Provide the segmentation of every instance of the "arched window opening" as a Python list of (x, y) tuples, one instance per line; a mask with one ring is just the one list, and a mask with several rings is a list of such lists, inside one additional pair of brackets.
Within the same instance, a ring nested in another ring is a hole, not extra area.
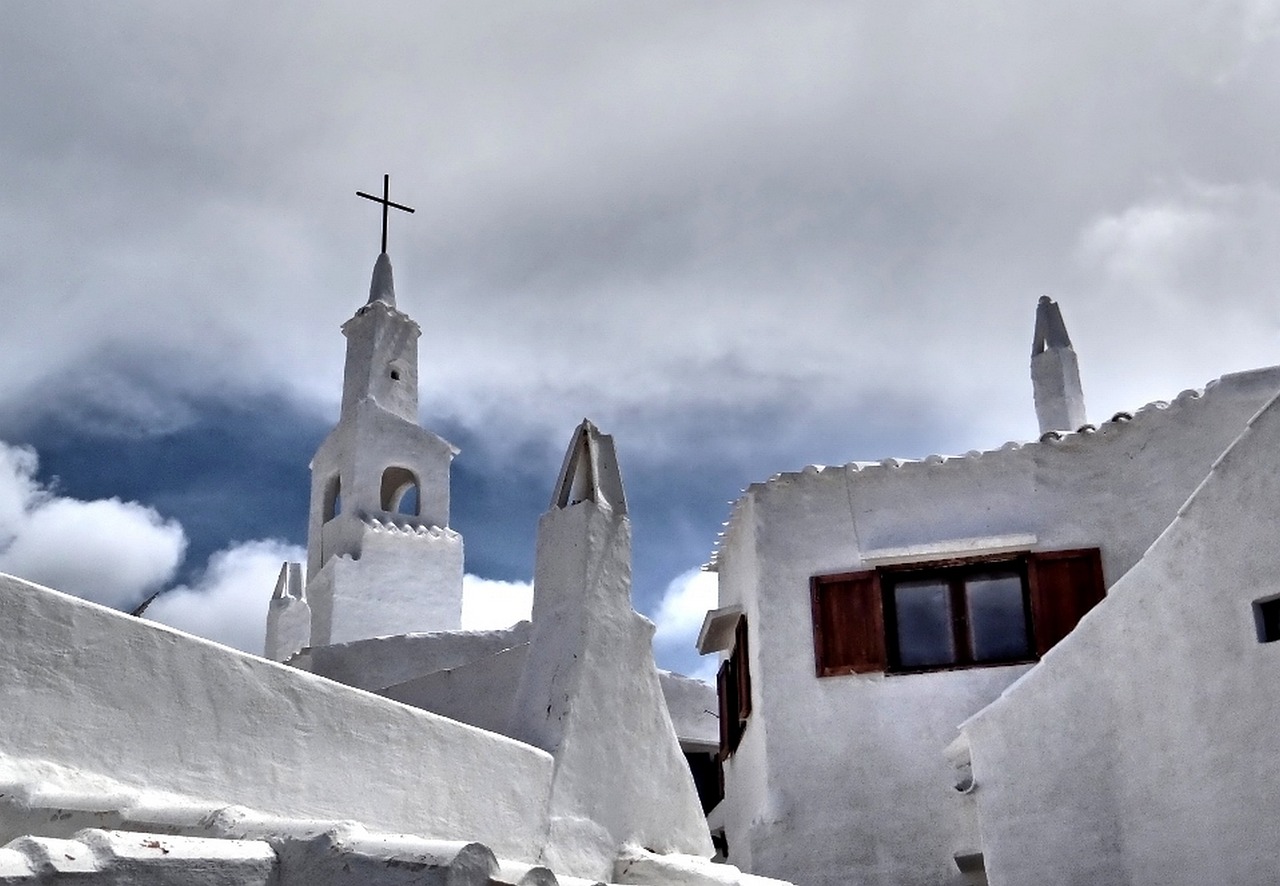
[(328, 522), (342, 512), (340, 475), (335, 474), (326, 484), (323, 507), (323, 522)]
[(381, 486), (381, 502), (383, 511), (418, 517), (420, 504), (420, 492), (417, 477), (409, 470), (402, 467), (389, 467), (384, 471)]

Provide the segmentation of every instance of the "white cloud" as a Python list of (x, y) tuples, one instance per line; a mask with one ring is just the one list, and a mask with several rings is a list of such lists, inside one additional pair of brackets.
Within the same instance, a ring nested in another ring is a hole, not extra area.
[(37, 456), (34, 450), (0, 443), (0, 543), (7, 544), (14, 537), (26, 518), (27, 513), (42, 493), (34, 478), (37, 467)]
[(1280, 191), (1268, 183), (1213, 185), (1195, 181), (1185, 181), (1165, 189), (1159, 196), (1136, 202), (1120, 211), (1097, 215), (1080, 232), (1076, 255), (1082, 267), (1093, 276), (1095, 284), (1107, 287), (1115, 294), (1149, 295), (1155, 292), (1176, 293), (1181, 301), (1220, 307), (1223, 298), (1251, 305), (1259, 292), (1267, 292), (1280, 266), (1274, 254), (1280, 239)]
[(156, 599), (146, 611), (147, 617), (187, 632), (255, 654), (262, 654), (268, 603), (283, 561), (305, 561), (306, 553), (303, 548), (277, 540), (267, 539), (239, 543), (212, 555), (204, 572), (193, 585), (177, 587)]
[(1097, 218), (1081, 235), (1080, 255), (1085, 264), (1099, 267), (1114, 281), (1129, 287), (1144, 288), (1173, 285), (1189, 262), (1199, 257), (1228, 223), (1228, 217), (1211, 207), (1169, 199), (1158, 203), (1132, 206), (1122, 212)]
[(720, 665), (720, 659), (714, 655), (709, 655), (702, 658), (696, 667), (684, 676), (699, 680), (714, 687), (717, 681), (717, 672)]
[(468, 574), (463, 579), (462, 629), (467, 630), (479, 630), (504, 628), (530, 617), (533, 592), (532, 584), (527, 582), (512, 582), (487, 579)]
[[(186, 535), (178, 521), (167, 520), (150, 507), (113, 498), (87, 501), (62, 496), (36, 479), (39, 458), (34, 450), (0, 442), (0, 570), (101, 604), (124, 609), (132, 608), (150, 593), (173, 580), (186, 548)], [(272, 539), (238, 543), (213, 555), (199, 579), (191, 586), (179, 586), (159, 596), (147, 610), (147, 617), (200, 636), (260, 655), (262, 650), (267, 605), (281, 562), (306, 559), (304, 549)]]
[(136, 603), (147, 593), (173, 578), (187, 545), (184, 531), (176, 521), (166, 520), (152, 508), (115, 498), (87, 501), (58, 496), (35, 479), (38, 460), (34, 451), (0, 443), (0, 570), (109, 606), (122, 607)]
[(716, 608), (718, 597), (718, 575), (695, 568), (682, 573), (669, 583), (654, 615), (656, 625), (655, 644), (693, 647), (707, 611)]
[(1152, 399), (1169, 399), (1182, 389), (1199, 387), (1221, 374), (1274, 363), (1280, 327), (1270, 308), (1275, 279), (1280, 275), (1280, 189), (1269, 183), (1215, 184), (1186, 179), (1166, 184), (1159, 192), (1128, 203), (1123, 208), (1095, 215), (1079, 229), (1074, 256), (1082, 273), (1074, 294), (1064, 299), (1068, 325), (1081, 358), (1083, 380), (1091, 418), (1103, 418), (1120, 409), (1130, 411)]

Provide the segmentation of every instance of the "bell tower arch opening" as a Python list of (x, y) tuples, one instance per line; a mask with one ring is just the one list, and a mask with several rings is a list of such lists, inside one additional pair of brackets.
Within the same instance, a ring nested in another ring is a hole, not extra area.
[(382, 476), (380, 498), (382, 510), (407, 516), (419, 516), (420, 508), (420, 486), (417, 476), (409, 469), (397, 465), (385, 469)]

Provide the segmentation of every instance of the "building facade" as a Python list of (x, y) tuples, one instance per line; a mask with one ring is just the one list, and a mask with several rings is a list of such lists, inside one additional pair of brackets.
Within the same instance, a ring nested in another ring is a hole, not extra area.
[[(1002, 714), (982, 712), (1018, 682), (1018, 693), (1033, 694), (1033, 675), (1071, 643), (1074, 628), (1142, 558), (1262, 406), (1280, 389), (1280, 368), (1226, 376), (1204, 390), (1065, 433), (1053, 427), (1062, 416), (1083, 415), (1075, 371), (1070, 345), (1055, 304), (1041, 301), (1032, 366), (1039, 412), (1048, 426), (1038, 442), (957, 457), (809, 468), (751, 485), (736, 503), (710, 567), (719, 573), (719, 608), (708, 615), (698, 643), (723, 659), (719, 682), (725, 798), (711, 818), (723, 832), (732, 863), (816, 886), (854, 883), (905, 886), (986, 882), (988, 821), (1000, 814), (978, 815), (984, 796), (958, 728), (971, 719), (995, 759)], [(1008, 884), (1050, 881), (1042, 864), (1033, 875), (990, 880)], [(1024, 754), (1035, 755), (1036, 732), (1026, 726)], [(1054, 717), (1042, 709), (1041, 729), (1052, 729)]]

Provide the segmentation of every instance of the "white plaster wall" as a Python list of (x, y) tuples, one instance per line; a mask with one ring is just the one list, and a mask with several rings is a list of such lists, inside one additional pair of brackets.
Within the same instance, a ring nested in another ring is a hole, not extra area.
[(545, 842), (552, 767), (551, 756), (528, 746), (7, 576), (0, 578), (0, 755), (39, 758), (84, 772), (108, 775), (127, 784), (298, 818), (356, 819), (375, 829), (442, 839), (479, 839), (510, 858), (533, 862)]
[(325, 645), (403, 633), (457, 630), (461, 622), (461, 584), (463, 568), (462, 538), (453, 532), (422, 534), (397, 529), (365, 526), (359, 559), (342, 556), (332, 558), (308, 586), (308, 596), (313, 612), (312, 645)]
[(283, 661), (310, 644), (312, 614), (307, 600), (294, 597), (273, 597), (269, 603), (264, 651), (264, 657), (274, 661)]
[[(763, 767), (766, 777), (765, 805), (753, 811), (745, 832), (726, 830), (731, 862), (738, 863), (742, 842), (749, 843), (751, 871), (820, 886), (843, 884), (957, 884), (965, 882), (951, 861), (955, 853), (977, 850), (979, 841), (966, 798), (953, 790), (953, 769), (941, 751), (955, 736), (957, 724), (996, 697), (1025, 667), (988, 668), (919, 675), (855, 675), (817, 679), (814, 674), (808, 578), (815, 573), (843, 571), (858, 562), (847, 494), (815, 471), (756, 495), (755, 507), (760, 592), (755, 612), (749, 614), (752, 680), (756, 703), (741, 745), (726, 768), (727, 783), (745, 767)], [(844, 520), (832, 512), (843, 497)], [(828, 514), (826, 521), (809, 519), (815, 512)]]
[(1042, 550), (1101, 545), (1106, 579), (1113, 583), (1137, 561), (1256, 409), (1280, 386), (1280, 368), (1227, 376), (1201, 396), (1183, 395), (1165, 408), (1146, 409), (1129, 422), (1104, 423), (1095, 434), (1074, 434), (1056, 442), (1012, 447), (959, 459), (806, 470), (752, 486), (737, 506), (718, 555), (722, 606), (742, 602), (750, 624), (753, 714), (737, 753), (726, 766), (726, 799), (722, 807), (732, 862), (760, 873), (816, 884), (859, 882), (904, 884), (960, 882), (951, 861), (952, 852), (976, 850), (977, 835), (967, 800), (955, 794), (942, 749), (956, 737), (956, 726), (996, 697), (1024, 669), (1010, 667), (910, 676), (865, 675), (817, 679), (814, 674), (809, 577), (861, 568), (863, 551), (993, 535), (1033, 534)]
[(653, 624), (630, 608), (630, 522), (591, 500), (545, 513), (539, 523), (531, 642), (514, 705), (510, 733), (554, 754), (556, 765), (551, 804), (552, 822), (548, 863), (584, 877), (608, 878), (620, 847), (631, 842), (661, 853), (687, 853), (710, 858), (712, 850), (706, 822), (664, 701), (652, 655)]
[[(421, 330), (416, 322), (384, 301), (375, 301), (361, 307), (341, 328), (348, 341), (344, 374), (342, 410), (344, 414), (352, 410), (365, 398), (373, 398), (385, 409), (409, 421), (416, 421), (418, 402), (418, 374), (417, 343)], [(391, 369), (398, 371), (399, 379), (391, 378)], [(387, 261), (387, 274), (391, 270)]]
[(1255, 631), (1252, 601), (1280, 593), (1280, 475), (1273, 466), (1280, 443), (1280, 407), (1273, 402), (1256, 418), (1141, 562), (1115, 585), (1110, 596), (1025, 679), (965, 727), (973, 750), (976, 789), (992, 885), (1110, 883), (1128, 886), (1274, 882), (1277, 876), (1276, 821), (1280, 819), (1280, 779), (1276, 767), (1275, 725), (1280, 719), (1280, 643), (1260, 644)]
[(334, 474), (340, 474), (342, 514), (358, 521), (366, 516), (389, 517), (381, 508), (381, 482), (383, 471), (390, 466), (406, 467), (416, 475), (420, 484), (419, 514), (415, 520), (407, 520), (402, 514), (396, 519), (424, 526), (448, 527), (450, 498), (449, 471), (455, 449), (446, 441), (415, 423), (390, 413), (371, 400), (363, 400), (347, 413), (319, 447), (312, 461), (312, 486), (308, 533), (308, 576), (314, 576), (329, 556), (356, 552), (348, 547), (322, 545), (323, 506), (327, 484)]
[[(765, 753), (766, 716), (753, 714), (735, 754), (723, 762), (724, 778), (724, 798), (714, 811), (724, 827), (730, 862), (746, 870), (756, 870), (751, 839), (756, 821), (768, 815), (768, 774)], [(756, 676), (760, 671), (759, 635), (755, 620), (759, 610), (759, 562), (757, 556), (755, 506), (752, 496), (745, 496), (736, 504), (734, 517), (724, 536), (719, 567), (719, 601), (721, 606), (740, 605), (748, 614), (749, 648), (754, 712), (760, 709), (761, 687)]]
[(422, 675), (378, 690), (378, 694), (481, 728), (503, 734), (510, 728), (512, 702), (523, 671), (529, 647), (526, 643), (473, 659), (468, 662)]
[(699, 680), (669, 671), (659, 671), (658, 675), (661, 688), (677, 737), (684, 748), (701, 747), (713, 749), (718, 745), (719, 738), (718, 721), (718, 702), (715, 688)]
[(531, 622), (523, 621), (509, 628), (496, 630), (416, 633), (379, 637), (309, 649), (290, 664), (353, 687), (376, 691), (445, 669), (456, 668), (467, 663), (528, 642), (531, 630)]
[(1075, 431), (1087, 422), (1085, 403), (1080, 380), (1077, 355), (1071, 347), (1051, 347), (1040, 353), (1032, 356), (1031, 363), (1034, 402), (1041, 434), (1050, 430)]

